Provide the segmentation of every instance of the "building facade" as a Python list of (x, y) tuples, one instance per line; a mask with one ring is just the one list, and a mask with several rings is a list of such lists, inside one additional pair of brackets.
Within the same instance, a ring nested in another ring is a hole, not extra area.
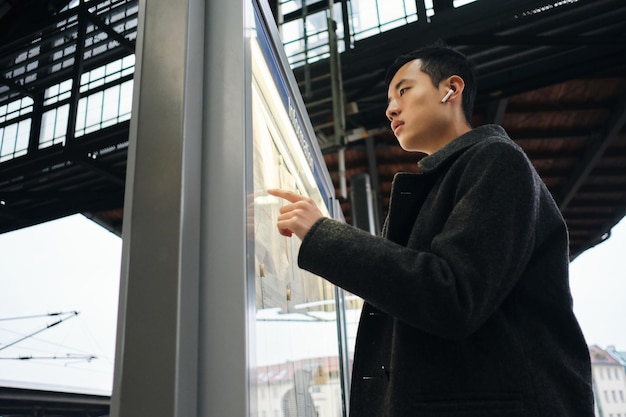
[(589, 346), (592, 366), (592, 372), (594, 391), (596, 402), (596, 417), (626, 417), (626, 374), (624, 365), (608, 352), (597, 346), (593, 345)]

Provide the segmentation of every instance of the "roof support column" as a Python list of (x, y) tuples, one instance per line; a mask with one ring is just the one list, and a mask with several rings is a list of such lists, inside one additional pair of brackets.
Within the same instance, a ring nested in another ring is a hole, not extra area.
[(111, 415), (122, 417), (140, 416), (167, 417), (197, 416), (198, 400), (198, 299), (200, 252), (201, 155), (203, 132), (204, 12), (205, 2), (201, 0), (156, 0), (139, 2), (139, 15), (132, 119), (130, 126), (124, 212), (122, 262), (116, 355)]

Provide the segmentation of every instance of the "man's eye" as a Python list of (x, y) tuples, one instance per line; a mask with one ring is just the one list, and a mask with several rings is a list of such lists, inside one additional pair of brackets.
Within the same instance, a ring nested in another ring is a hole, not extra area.
[(405, 88), (403, 88), (399, 90), (399, 95), (401, 96), (405, 93), (407, 89)]

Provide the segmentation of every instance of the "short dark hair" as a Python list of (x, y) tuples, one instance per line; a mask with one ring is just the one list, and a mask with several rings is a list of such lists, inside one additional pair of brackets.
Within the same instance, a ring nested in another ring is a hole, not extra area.
[(474, 72), (474, 66), (465, 55), (454, 49), (442, 43), (438, 43), (433, 45), (423, 47), (403, 55), (398, 56), (394, 62), (387, 71), (386, 78), (387, 91), (393, 77), (403, 65), (414, 60), (421, 60), (421, 71), (429, 75), (434, 86), (438, 87), (441, 81), (453, 75), (458, 75), (465, 81), (465, 87), (463, 93), (463, 100), (462, 105), (467, 122), (471, 125), (471, 121), (476, 93), (476, 82)]

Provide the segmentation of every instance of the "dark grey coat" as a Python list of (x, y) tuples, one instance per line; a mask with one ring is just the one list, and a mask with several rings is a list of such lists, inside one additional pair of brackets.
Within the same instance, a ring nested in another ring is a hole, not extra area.
[(325, 219), (318, 221), (303, 240), (298, 265), (365, 299), (356, 343), (350, 408), (352, 417), (398, 417), (421, 416), (472, 417), (593, 417), (593, 402), (589, 356), (586, 344), (573, 312), (568, 280), (568, 239), (565, 223), (550, 194), (521, 149), (510, 140), (502, 128), (493, 125), (476, 128), (419, 162), (420, 173), (399, 173), (394, 180), (389, 213), (384, 230), (386, 239), (375, 237), (341, 222)]

